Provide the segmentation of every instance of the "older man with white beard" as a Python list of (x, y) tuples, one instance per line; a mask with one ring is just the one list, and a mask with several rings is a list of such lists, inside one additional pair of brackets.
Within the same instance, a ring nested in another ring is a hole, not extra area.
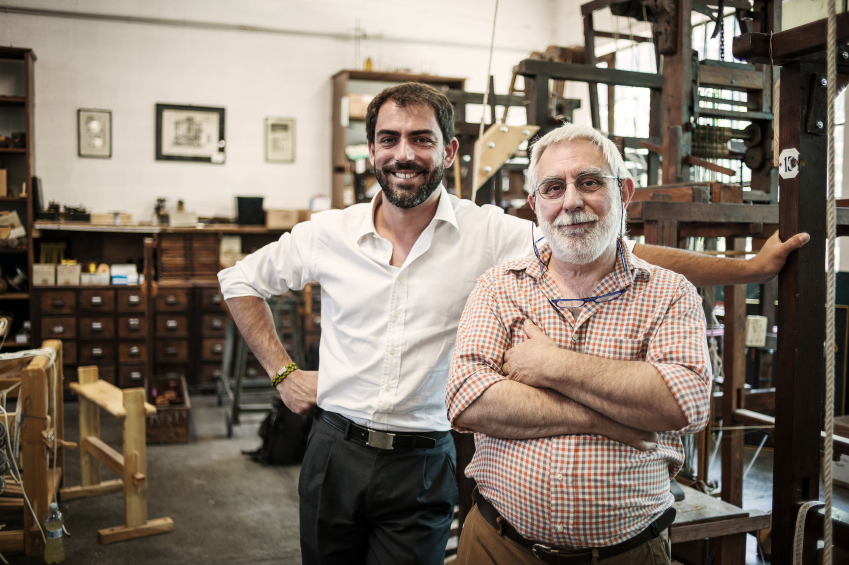
[(624, 211), (635, 187), (614, 144), (590, 128), (567, 124), (543, 137), (534, 145), (528, 175), (529, 198), (546, 241), (533, 257), (504, 264), (488, 271), (478, 282), (461, 318), (446, 399), (449, 419), (456, 430), (476, 432), (477, 451), (465, 474), (477, 481), (476, 503), (466, 521), (457, 552), (459, 564), (516, 563), (669, 563), (668, 528), (675, 516), (669, 484), (684, 460), (680, 435), (702, 430), (709, 416), (710, 366), (705, 339), (705, 321), (697, 291), (684, 277), (638, 259), (622, 242)]

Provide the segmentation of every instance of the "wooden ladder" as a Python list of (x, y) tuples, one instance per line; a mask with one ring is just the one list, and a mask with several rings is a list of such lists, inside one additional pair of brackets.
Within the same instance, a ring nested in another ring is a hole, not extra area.
[[(146, 415), (156, 413), (156, 408), (145, 401), (145, 392), (144, 388), (121, 389), (105, 381), (99, 379), (97, 366), (79, 367), (78, 383), (71, 383), (71, 387), (79, 396), (81, 486), (60, 489), (60, 497), (64, 500), (93, 496), (123, 490), (125, 503), (125, 525), (98, 530), (98, 539), (101, 544), (106, 544), (173, 531), (173, 523), (170, 518), (148, 519), (147, 511), (146, 452)], [(104, 409), (123, 422), (123, 454), (119, 453), (100, 439), (100, 408)], [(123, 478), (110, 481), (100, 481), (100, 462)]]

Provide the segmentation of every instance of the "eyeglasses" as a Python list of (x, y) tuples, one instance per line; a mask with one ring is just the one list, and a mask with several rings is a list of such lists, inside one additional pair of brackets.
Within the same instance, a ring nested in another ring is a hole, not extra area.
[(621, 189), (622, 183), (621, 178), (614, 176), (589, 174), (580, 176), (573, 182), (567, 182), (560, 179), (553, 179), (542, 182), (536, 191), (542, 198), (547, 199), (554, 200), (562, 198), (565, 194), (569, 184), (574, 184), (576, 189), (582, 193), (592, 193), (597, 191), (605, 185), (604, 179), (610, 178), (618, 181)]
[[(618, 290), (602, 295), (584, 298), (566, 299), (555, 299), (550, 301), (555, 307), (562, 308), (574, 308), (581, 307), (590, 303), (604, 303), (613, 301), (623, 294), (627, 288)], [(545, 238), (534, 239), (533, 230), (533, 223), (532, 225), (532, 239), (534, 251), (539, 263), (540, 271), (540, 277), (544, 276), (543, 266), (537, 244)], [(621, 240), (617, 240), (617, 250), (624, 270), (627, 270), (623, 252)]]

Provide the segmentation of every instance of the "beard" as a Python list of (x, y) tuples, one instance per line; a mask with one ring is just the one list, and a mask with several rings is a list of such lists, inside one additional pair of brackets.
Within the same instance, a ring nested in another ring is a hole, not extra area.
[[(396, 163), (379, 168), (375, 165), (374, 173), (381, 187), (384, 197), (393, 205), (399, 208), (406, 209), (413, 208), (425, 202), (440, 185), (444, 175), (444, 164), (440, 160), (432, 170), (413, 162), (401, 163)], [(407, 180), (403, 180), (393, 176), (399, 169), (407, 171), (420, 172), (420, 176)], [(401, 184), (410, 184), (421, 180), (422, 184), (417, 189), (399, 188)]]
[[(592, 263), (607, 249), (616, 242), (622, 222), (621, 211), (613, 209), (600, 218), (595, 214), (585, 211), (579, 211), (558, 216), (552, 223), (539, 216), (539, 226), (547, 241), (554, 257), (559, 261), (566, 263), (583, 266)], [(580, 229), (565, 231), (557, 228), (585, 222), (596, 222)]]

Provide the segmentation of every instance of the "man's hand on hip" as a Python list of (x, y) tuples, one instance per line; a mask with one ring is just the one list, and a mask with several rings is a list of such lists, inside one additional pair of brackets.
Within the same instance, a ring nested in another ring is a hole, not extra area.
[(316, 406), (318, 371), (310, 371), (296, 370), (286, 377), (282, 382), (276, 386), (281, 398), (287, 407), (293, 412), (297, 414), (304, 415), (312, 412)]
[(529, 320), (525, 320), (523, 328), (529, 339), (507, 350), (504, 356), (503, 373), (511, 379), (526, 385), (541, 388), (549, 387), (549, 379), (553, 378), (562, 372), (561, 356), (564, 351), (538, 327)]

